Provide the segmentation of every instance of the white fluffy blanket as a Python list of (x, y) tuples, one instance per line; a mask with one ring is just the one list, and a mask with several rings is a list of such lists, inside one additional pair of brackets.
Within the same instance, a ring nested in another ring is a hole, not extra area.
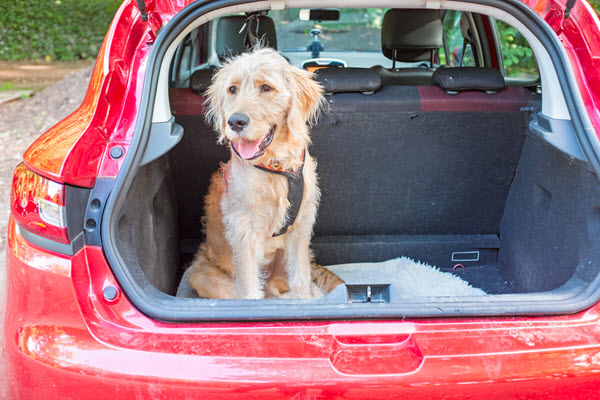
[[(391, 284), (390, 291), (394, 293), (401, 291), (410, 296), (420, 297), (425, 296), (478, 296), (487, 294), (480, 289), (472, 287), (465, 281), (451, 273), (442, 272), (438, 269), (427, 264), (418, 262), (406, 257), (403, 257), (378, 263), (365, 263), (343, 264), (326, 267), (334, 272), (348, 284)], [(177, 297), (197, 297), (196, 292), (187, 283), (188, 270), (184, 275), (177, 292)]]
[(378, 263), (366, 263), (344, 264), (330, 266), (326, 267), (334, 272), (348, 284), (390, 284), (392, 293), (396, 290), (401, 290), (412, 296), (478, 296), (487, 294), (482, 290), (473, 287), (465, 281), (451, 273), (442, 272), (438, 268), (415, 261), (407, 257), (403, 257)]

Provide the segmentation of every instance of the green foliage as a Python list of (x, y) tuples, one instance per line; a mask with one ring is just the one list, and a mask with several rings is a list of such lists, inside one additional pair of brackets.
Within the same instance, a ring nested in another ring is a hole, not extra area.
[[(471, 45), (464, 46), (464, 40), (460, 28), (460, 20), (462, 13), (458, 11), (450, 10), (445, 13), (443, 23), (444, 33), (450, 54), (446, 55), (444, 50), (440, 57), (441, 64), (446, 64), (452, 66), (460, 66), (462, 56), (462, 66), (475, 66), (475, 60)], [(464, 47), (464, 57), (462, 55)]]
[(599, 15), (600, 15), (600, 0), (588, 0), (590, 4)]
[(64, 61), (80, 59), (95, 59), (111, 21), (123, 0), (0, 0), (0, 59), (8, 60), (37, 59), (43, 58)]
[(529, 45), (523, 36), (513, 27), (501, 21), (496, 21), (501, 50), (504, 60), (505, 76), (525, 79), (537, 77), (539, 74), (536, 61), (532, 51)]
[[(536, 79), (539, 75), (535, 58), (529, 45), (523, 36), (513, 27), (501, 21), (496, 20), (496, 24), (500, 46), (504, 63), (505, 75), (507, 77), (522, 79)], [(445, 14), (443, 23), (444, 27), (444, 33), (450, 54), (440, 54), (440, 60), (442, 64), (446, 64), (452, 66), (456, 66), (460, 65), (463, 48), (465, 53), (462, 62), (462, 66), (475, 66), (475, 61), (472, 46), (468, 45), (464, 48), (464, 39), (461, 30), (461, 12), (455, 11), (449, 11)]]

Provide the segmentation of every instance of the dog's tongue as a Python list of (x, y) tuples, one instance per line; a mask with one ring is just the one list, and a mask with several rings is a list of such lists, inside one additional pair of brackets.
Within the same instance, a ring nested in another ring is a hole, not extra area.
[(241, 138), (236, 141), (235, 145), (238, 152), (241, 157), (245, 159), (249, 159), (256, 155), (260, 151), (259, 146), (261, 142), (261, 139), (259, 139), (252, 141)]

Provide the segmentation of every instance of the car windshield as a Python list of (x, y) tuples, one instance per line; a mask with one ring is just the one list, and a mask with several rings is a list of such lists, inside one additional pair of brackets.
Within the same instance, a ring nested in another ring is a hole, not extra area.
[(340, 9), (340, 18), (336, 21), (304, 21), (299, 18), (300, 9), (273, 10), (269, 12), (269, 16), (273, 19), (277, 27), (278, 48), (283, 51), (305, 51), (312, 38), (310, 31), (314, 28), (321, 29), (319, 40), (327, 51), (372, 51), (381, 52), (380, 38), (383, 16), (387, 9), (373, 8), (363, 8), (361, 9)]

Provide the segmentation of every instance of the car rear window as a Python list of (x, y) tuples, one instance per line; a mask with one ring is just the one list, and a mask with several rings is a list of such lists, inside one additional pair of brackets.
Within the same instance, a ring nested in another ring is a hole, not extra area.
[(371, 8), (347, 9), (341, 8), (340, 13), (340, 19), (336, 21), (303, 21), (299, 19), (299, 9), (271, 10), (269, 15), (276, 23), (278, 39), (278, 48), (283, 51), (305, 49), (310, 39), (309, 33), (316, 25), (322, 32), (318, 38), (327, 50), (358, 51), (381, 51), (381, 29), (383, 17), (387, 9), (383, 8)]

